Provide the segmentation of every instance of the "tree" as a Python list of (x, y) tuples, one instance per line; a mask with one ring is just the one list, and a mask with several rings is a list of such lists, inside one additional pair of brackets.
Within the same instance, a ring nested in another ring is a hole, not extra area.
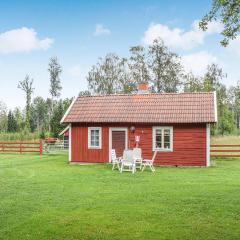
[(6, 132), (7, 130), (7, 107), (5, 103), (1, 101), (0, 102), (0, 132)]
[(153, 84), (154, 90), (159, 93), (160, 92), (177, 92), (181, 84), (181, 80), (182, 74), (183, 69), (180, 62), (180, 57), (176, 54), (172, 52), (166, 47), (161, 39), (155, 39), (152, 45), (149, 46), (149, 52), (148, 50), (149, 58), (149, 68), (151, 72), (151, 81)]
[(54, 112), (53, 116), (51, 120), (51, 125), (52, 133), (54, 137), (58, 137), (60, 132), (62, 131), (65, 126), (60, 123), (61, 120), (71, 103), (72, 101), (72, 99), (64, 99), (66, 100), (61, 100), (56, 104), (54, 108)]
[(33, 123), (34, 128), (36, 128), (38, 132), (39, 133), (45, 130), (46, 123), (48, 118), (47, 111), (47, 106), (46, 101), (41, 97), (39, 96), (33, 99), (32, 109)]
[(191, 73), (186, 74), (185, 77), (184, 88), (184, 92), (199, 92), (203, 91), (203, 83), (202, 78), (194, 76), (193, 73), (189, 72)]
[(199, 24), (200, 28), (205, 31), (208, 27), (208, 24), (213, 21), (218, 20), (222, 23), (223, 23), (224, 27), (223, 31), (220, 33), (223, 35), (223, 39), (220, 43), (224, 46), (228, 46), (229, 40), (236, 38), (236, 37), (240, 31), (240, 1), (238, 0), (212, 0), (212, 5), (211, 9), (202, 19)]
[(240, 128), (240, 81), (238, 81), (236, 86), (233, 86), (229, 88), (228, 92), (228, 96), (230, 108), (231, 109), (233, 114), (234, 114), (237, 128)]
[(16, 121), (17, 126), (17, 130), (16, 130), (17, 132), (21, 131), (24, 127), (24, 121), (22, 112), (20, 108), (15, 108), (13, 112), (14, 117)]
[(213, 130), (214, 133), (219, 132), (223, 134), (226, 132), (230, 133), (233, 131), (234, 127), (234, 119), (233, 114), (229, 109), (229, 99), (227, 93), (228, 93), (225, 85), (220, 82), (226, 77), (226, 74), (224, 74), (222, 69), (215, 64), (212, 64), (207, 67), (207, 71), (203, 78), (203, 90), (206, 91), (216, 91), (217, 97), (217, 105), (218, 119), (218, 123)]
[[(57, 57), (51, 57), (50, 60), (48, 69), (50, 76), (50, 87), (51, 103), (51, 111), (49, 115), (49, 123), (53, 113), (54, 103), (54, 99), (58, 98), (60, 96), (61, 88), (62, 90), (61, 84), (60, 75), (62, 72), (62, 68), (58, 61)], [(51, 131), (51, 128), (50, 123), (49, 125), (49, 131)]]
[(30, 127), (30, 116), (31, 98), (34, 90), (33, 85), (33, 79), (30, 79), (30, 76), (28, 75), (27, 74), (24, 80), (19, 82), (18, 87), (19, 88), (24, 91), (24, 92), (26, 96), (26, 111), (25, 126), (28, 130)]
[(10, 132), (16, 132), (17, 130), (17, 123), (13, 114), (11, 111), (9, 111), (8, 116), (8, 124), (7, 131)]
[(84, 91), (80, 91), (78, 95), (79, 96), (90, 96), (91, 94), (91, 92), (87, 90), (82, 90)]
[(120, 92), (124, 92), (126, 89), (126, 85), (130, 85), (130, 81), (127, 77), (128, 75), (126, 67), (126, 60), (121, 58), (117, 55), (113, 53), (109, 53), (103, 58), (99, 58), (99, 59), (96, 65), (92, 66), (91, 70), (89, 71), (87, 79), (88, 83), (89, 90), (93, 92), (93, 93), (102, 94), (111, 94)]
[(213, 64), (207, 66), (207, 71), (204, 76), (203, 78), (204, 82), (203, 83), (204, 91), (218, 91), (219, 87), (220, 89), (221, 87), (220, 81), (227, 76), (224, 74), (222, 69), (216, 64), (213, 63)]
[(53, 57), (51, 58), (50, 59), (49, 66), (48, 70), (50, 75), (50, 92), (52, 99), (57, 98), (60, 96), (60, 92), (62, 88), (61, 85), (60, 75), (62, 72), (62, 68), (58, 61), (57, 57)]
[(132, 80), (135, 84), (138, 83), (148, 83), (150, 79), (148, 66), (147, 61), (146, 59), (147, 55), (146, 51), (144, 47), (139, 45), (140, 46), (136, 46), (130, 47), (130, 54), (129, 63), (129, 67), (131, 71), (131, 76)]
[(224, 105), (222, 110), (223, 114), (219, 120), (218, 126), (218, 130), (221, 135), (224, 135), (225, 133), (229, 133), (229, 134), (233, 132), (234, 128), (234, 120), (232, 112), (225, 106)]

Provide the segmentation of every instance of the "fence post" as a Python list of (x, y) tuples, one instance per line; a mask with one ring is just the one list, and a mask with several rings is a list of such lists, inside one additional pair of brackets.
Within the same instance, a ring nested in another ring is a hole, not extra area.
[(21, 155), (22, 153), (22, 144), (21, 142), (19, 146), (20, 150)]
[(40, 156), (42, 156), (43, 150), (43, 141), (44, 140), (40, 139), (40, 143), (39, 148)]

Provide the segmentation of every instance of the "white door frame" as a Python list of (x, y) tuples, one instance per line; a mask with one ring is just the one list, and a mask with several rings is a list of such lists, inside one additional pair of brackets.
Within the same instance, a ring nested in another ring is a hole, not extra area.
[(129, 148), (128, 147), (128, 128), (126, 127), (110, 127), (109, 130), (109, 162), (111, 162), (111, 157), (112, 141), (112, 132), (115, 131), (125, 131), (125, 149)]

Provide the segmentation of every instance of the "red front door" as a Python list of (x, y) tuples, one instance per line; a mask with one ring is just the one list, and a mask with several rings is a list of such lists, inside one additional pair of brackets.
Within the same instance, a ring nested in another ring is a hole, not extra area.
[(112, 133), (112, 149), (115, 149), (117, 157), (121, 157), (123, 154), (124, 149), (125, 151), (126, 145), (126, 131), (122, 130), (112, 130), (111, 135)]

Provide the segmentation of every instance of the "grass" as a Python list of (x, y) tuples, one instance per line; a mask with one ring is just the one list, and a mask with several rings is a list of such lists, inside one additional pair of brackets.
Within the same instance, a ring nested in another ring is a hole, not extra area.
[(227, 135), (225, 136), (215, 136), (211, 138), (211, 143), (214, 144), (240, 144), (240, 136), (232, 135), (227, 136)]
[(240, 163), (239, 159), (218, 160), (212, 168), (177, 168), (159, 167), (154, 174), (148, 171), (142, 173), (138, 172), (134, 175), (127, 173), (121, 174), (117, 171), (111, 171), (111, 166), (105, 164), (84, 166), (67, 164), (67, 154), (59, 154), (45, 155), (41, 158), (37, 155), (2, 154), (0, 158), (0, 239), (25, 239), (108, 239), (205, 239), (240, 239)]

